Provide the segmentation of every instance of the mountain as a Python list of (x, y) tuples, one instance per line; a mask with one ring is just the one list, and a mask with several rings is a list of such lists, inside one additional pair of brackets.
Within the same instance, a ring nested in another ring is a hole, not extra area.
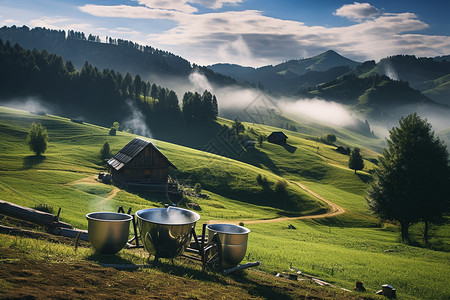
[(233, 78), (242, 83), (246, 82), (259, 87), (258, 88), (271, 90), (276, 92), (291, 93), (297, 90), (314, 86), (320, 83), (326, 82), (346, 73), (351, 69), (361, 64), (341, 56), (333, 50), (329, 50), (314, 57), (297, 60), (292, 60), (273, 66), (266, 66), (258, 68), (246, 67), (230, 64), (217, 64), (208, 66), (211, 70)]
[(106, 38), (106, 43), (100, 42), (100, 37), (89, 34), (87, 38), (83, 32), (52, 30), (38, 27), (31, 29), (25, 26), (21, 27), (4, 27), (0, 28), (0, 38), (4, 42), (9, 41), (13, 45), (17, 43), (22, 47), (29, 50), (36, 49), (40, 51), (45, 50), (72, 62), (76, 69), (80, 70), (84, 65), (86, 61), (99, 69), (111, 69), (123, 73), (139, 74), (143, 78), (147, 78), (152, 75), (175, 77), (187, 77), (195, 70), (206, 74), (205, 76), (212, 82), (220, 85), (235, 84), (233, 79), (223, 75), (215, 73), (203, 67), (193, 65), (185, 59), (172, 53), (154, 48), (150, 46), (145, 46), (126, 40)]

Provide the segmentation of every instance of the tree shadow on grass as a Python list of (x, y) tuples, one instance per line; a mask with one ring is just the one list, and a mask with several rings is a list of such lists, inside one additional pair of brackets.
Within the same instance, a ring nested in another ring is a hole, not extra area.
[(34, 155), (32, 156), (28, 156), (24, 157), (23, 162), (23, 170), (27, 170), (32, 168), (41, 163), (46, 159), (46, 156), (38, 155), (40, 156)]
[(369, 175), (356, 172), (358, 173), (356, 173), (357, 175), (360, 179), (362, 181), (365, 183), (367, 183), (371, 181), (372, 179), (373, 178)]

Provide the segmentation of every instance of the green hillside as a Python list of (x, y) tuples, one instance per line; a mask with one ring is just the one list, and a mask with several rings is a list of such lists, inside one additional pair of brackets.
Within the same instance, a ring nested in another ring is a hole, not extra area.
[(423, 85), (421, 89), (424, 95), (440, 103), (445, 104), (450, 106), (450, 74), (441, 77), (437, 79), (430, 81), (426, 81), (422, 83)]
[[(117, 152), (135, 136), (127, 133), (119, 133), (115, 138), (108, 135), (109, 129), (87, 124), (76, 124), (67, 119), (51, 116), (39, 116), (20, 111), (2, 108), (0, 120), (0, 133), (4, 142), (2, 146), (2, 172), (0, 199), (9, 199), (20, 204), (31, 206), (40, 203), (47, 203), (54, 206), (62, 206), (69, 221), (79, 223), (82, 215), (94, 209), (101, 209), (101, 204), (93, 201), (94, 197), (72, 186), (67, 186), (68, 183), (87, 176), (91, 176), (103, 169), (98, 154), (104, 141), (109, 141), (113, 152)], [(294, 184), (288, 183), (287, 195), (277, 195), (273, 190), (273, 185), (282, 178), (269, 172), (250, 165), (219, 156), (159, 141), (153, 141), (161, 150), (177, 167), (171, 176), (201, 183), (203, 188), (224, 197), (251, 204), (272, 207), (271, 217), (287, 212), (293, 214), (309, 214), (321, 211), (326, 207), (319, 203)], [(25, 138), (31, 123), (40, 121), (48, 130), (50, 138), (49, 146), (44, 158), (37, 158), (31, 154), (25, 142)], [(257, 185), (256, 178), (259, 173), (268, 179), (268, 187)], [(168, 200), (156, 198), (156, 204)]]
[[(253, 165), (157, 140), (151, 140), (178, 168), (171, 176), (201, 183), (210, 199), (188, 198), (199, 203), (201, 220), (244, 221), (270, 219), (285, 215), (318, 214), (326, 209), (323, 203), (297, 186), (294, 182), (300, 182), (309, 189), (344, 208), (344, 214), (331, 218), (311, 220), (289, 220), (268, 224), (250, 223), (246, 225), (251, 231), (245, 262), (259, 260), (263, 262), (262, 269), (269, 274), (288, 270), (290, 263), (304, 272), (324, 279), (341, 287), (352, 289), (356, 280), (362, 280), (371, 294), (386, 282), (397, 288), (397, 295), (403, 299), (444, 299), (450, 295), (449, 278), (445, 275), (448, 268), (449, 253), (429, 250), (397, 243), (397, 228), (391, 224), (382, 225), (369, 214), (363, 195), (373, 164), (367, 159), (363, 171), (356, 174), (347, 168), (348, 157), (335, 151), (335, 147), (318, 142), (313, 136), (298, 132), (284, 131), (288, 137), (288, 144), (284, 146), (266, 143), (242, 154), (243, 159), (253, 160)], [(41, 116), (7, 108), (0, 108), (0, 161), (0, 199), (31, 207), (45, 203), (57, 208), (62, 206), (61, 219), (81, 228), (87, 228), (86, 212), (103, 210), (114, 211), (120, 205), (135, 210), (162, 205), (169, 200), (162, 194), (135, 194), (120, 190), (113, 198), (108, 197), (115, 187), (90, 181), (102, 168), (98, 153), (104, 141), (108, 140), (113, 151), (117, 151), (133, 138), (131, 134), (120, 132), (114, 137), (108, 136), (108, 129), (89, 124), (78, 124), (57, 116)], [(71, 257), (67, 264), (102, 261), (91, 249), (82, 248), (74, 254), (72, 250), (22, 238), (11, 238), (2, 234), (0, 241), (2, 249), (15, 249), (34, 259), (42, 257)], [(38, 121), (47, 126), (50, 138), (48, 151), (40, 158), (32, 155), (24, 140), (31, 123)], [(168, 271), (174, 279), (189, 280), (196, 271), (184, 263), (181, 271), (178, 260), (175, 266), (148, 270), (151, 274)], [(123, 249), (116, 258), (123, 263), (142, 263), (142, 253)], [(278, 128), (245, 123), (247, 135), (266, 134)], [(435, 237), (431, 242), (445, 248), (449, 241), (448, 230), (444, 228), (436, 231)], [(281, 196), (273, 191), (274, 183), (286, 179), (288, 194)], [(352, 146), (363, 137), (350, 139), (350, 135), (339, 137), (337, 143), (348, 143)], [(363, 147), (363, 157), (373, 161), (377, 153)], [(258, 173), (267, 178), (268, 184), (263, 187), (255, 180)], [(420, 228), (412, 229), (411, 236), (420, 239)], [(219, 123), (231, 125), (231, 121), (220, 118)], [(146, 271), (136, 271), (136, 276), (146, 276)], [(0, 284), (8, 288), (4, 281), (0, 279)], [(197, 280), (203, 281), (205, 277), (197, 276)], [(287, 229), (292, 224), (297, 230)], [(318, 294), (313, 290), (309, 296)]]

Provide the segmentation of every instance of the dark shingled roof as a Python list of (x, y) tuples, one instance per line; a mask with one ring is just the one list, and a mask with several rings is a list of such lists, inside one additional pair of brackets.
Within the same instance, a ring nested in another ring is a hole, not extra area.
[(110, 159), (109, 159), (107, 163), (116, 170), (119, 170), (125, 165), (129, 162), (135, 157), (144, 149), (149, 145), (159, 153), (167, 163), (171, 166), (176, 169), (176, 168), (160, 151), (157, 147), (150, 142), (139, 138), (135, 138), (126, 145), (126, 146)]
[(269, 137), (273, 137), (277, 139), (285, 139), (289, 138), (281, 131), (277, 131), (279, 132), (272, 132), (269, 136)]

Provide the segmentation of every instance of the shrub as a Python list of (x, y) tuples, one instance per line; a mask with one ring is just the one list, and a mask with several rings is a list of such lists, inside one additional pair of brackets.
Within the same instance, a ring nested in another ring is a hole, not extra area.
[(257, 183), (262, 186), (266, 186), (268, 185), (268, 181), (266, 177), (261, 175), (262, 174), (258, 174), (256, 178)]
[(38, 156), (42, 154), (46, 151), (47, 147), (48, 138), (48, 134), (46, 129), (42, 124), (38, 123), (32, 123), (31, 126), (30, 130), (27, 137), (27, 141), (31, 150)]
[(275, 185), (274, 189), (276, 193), (283, 194), (287, 194), (287, 182), (284, 180), (278, 180), (275, 184)]
[(40, 211), (49, 213), (54, 214), (54, 212), (53, 207), (49, 205), (44, 203), (45, 204), (39, 204), (33, 207), (33, 209)]

